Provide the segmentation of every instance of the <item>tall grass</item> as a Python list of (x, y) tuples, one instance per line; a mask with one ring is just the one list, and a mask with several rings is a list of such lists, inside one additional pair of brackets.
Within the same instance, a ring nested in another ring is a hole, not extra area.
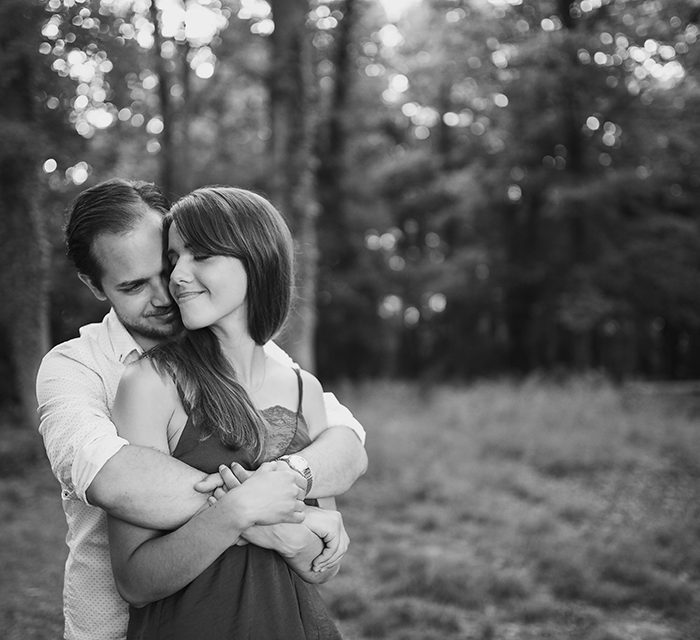
[[(322, 589), (348, 640), (466, 640), (698, 640), (700, 632), (700, 401), (667, 402), (660, 396), (620, 390), (597, 378), (579, 378), (556, 384), (540, 380), (483, 382), (469, 386), (423, 386), (378, 382), (333, 390), (353, 410), (368, 430), (369, 471), (339, 502), (351, 539), (351, 546), (340, 574)], [(41, 640), (58, 637), (61, 628), (60, 579), (65, 553), (58, 487), (44, 462), (34, 466), (25, 464), (0, 478), (1, 513), (0, 638)]]
[(666, 640), (700, 638), (700, 435), (692, 407), (681, 408), (623, 391), (601, 380), (581, 378), (557, 384), (534, 380), (523, 383), (484, 382), (467, 387), (422, 388), (386, 383), (338, 390), (368, 429), (369, 472), (340, 503), (354, 544), (339, 578), (324, 589), (350, 638), (553, 638)]

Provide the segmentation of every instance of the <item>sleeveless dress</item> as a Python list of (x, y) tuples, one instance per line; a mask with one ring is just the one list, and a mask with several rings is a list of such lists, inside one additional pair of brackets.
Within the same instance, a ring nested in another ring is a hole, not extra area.
[[(315, 586), (305, 582), (287, 564), (277, 552), (250, 544), (230, 547), (193, 581), (175, 594), (140, 608), (131, 607), (126, 640), (341, 640), (341, 636)], [(268, 432), (264, 459), (270, 460), (286, 453), (296, 452), (310, 443), (307, 424), (301, 412), (303, 388), (300, 373), (295, 369), (299, 383), (299, 407), (296, 413), (282, 406), (274, 406), (261, 411), (268, 424)], [(249, 452), (227, 448), (215, 435), (201, 441), (194, 425), (188, 420), (172, 456), (209, 474), (217, 471), (220, 464), (230, 465), (234, 460), (249, 467)]]

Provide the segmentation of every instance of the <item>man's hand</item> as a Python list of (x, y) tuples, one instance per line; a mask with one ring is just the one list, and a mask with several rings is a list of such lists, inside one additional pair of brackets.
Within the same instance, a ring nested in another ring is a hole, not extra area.
[(339, 564), (348, 549), (349, 543), (349, 538), (343, 524), (342, 515), (337, 511), (307, 506), (304, 524), (324, 542), (324, 551), (313, 560), (312, 567), (313, 571), (322, 572), (333, 568)]

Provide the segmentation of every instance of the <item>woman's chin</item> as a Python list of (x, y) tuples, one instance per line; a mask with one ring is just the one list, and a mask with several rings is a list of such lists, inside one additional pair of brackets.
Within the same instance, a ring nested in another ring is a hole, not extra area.
[(207, 325), (201, 323), (196, 321), (196, 319), (183, 317), (182, 322), (183, 326), (188, 330), (195, 330), (200, 329)]

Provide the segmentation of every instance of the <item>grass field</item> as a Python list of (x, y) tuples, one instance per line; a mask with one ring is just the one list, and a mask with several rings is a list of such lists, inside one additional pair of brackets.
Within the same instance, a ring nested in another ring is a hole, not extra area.
[[(322, 589), (348, 640), (383, 638), (399, 640), (545, 640), (697, 640), (700, 636), (700, 403), (691, 398), (617, 389), (598, 379), (579, 379), (559, 384), (533, 380), (525, 383), (485, 382), (469, 386), (424, 388), (383, 382), (335, 390), (362, 421), (368, 432), (369, 472), (339, 502), (352, 542), (340, 575)], [(7, 439), (1, 449), (0, 636), (9, 640), (59, 638), (61, 628), (60, 595), (65, 529), (57, 487), (44, 461), (28, 464), (11, 449), (18, 432), (6, 429)]]

